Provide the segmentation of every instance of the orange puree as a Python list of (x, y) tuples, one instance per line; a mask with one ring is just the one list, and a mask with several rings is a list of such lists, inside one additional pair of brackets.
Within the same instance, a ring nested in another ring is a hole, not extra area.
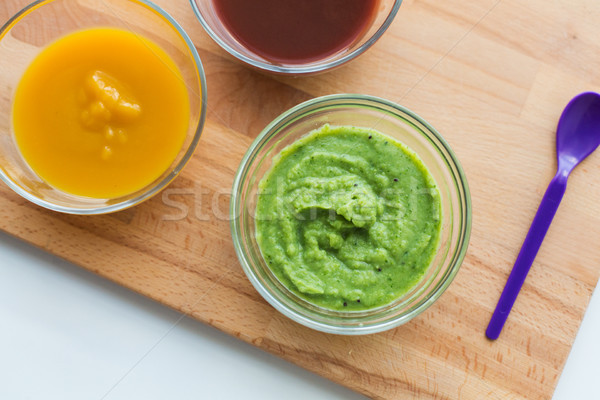
[(52, 43), (37, 56), (26, 71), (17, 88), (14, 100), (13, 117), (14, 134), (22, 155), (31, 168), (48, 184), (62, 191), (77, 195), (95, 198), (113, 198), (134, 192), (155, 180), (170, 166), (183, 144), (190, 117), (189, 100), (182, 76), (173, 60), (155, 43), (128, 31), (110, 28), (95, 28), (70, 34)]

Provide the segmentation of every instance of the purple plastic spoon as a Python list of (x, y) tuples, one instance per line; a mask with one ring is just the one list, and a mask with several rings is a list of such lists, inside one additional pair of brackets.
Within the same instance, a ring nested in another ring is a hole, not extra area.
[(516, 260), (486, 331), (486, 336), (493, 340), (497, 339), (503, 327), (539, 249), (555, 214), (566, 189), (567, 180), (572, 170), (598, 147), (600, 143), (600, 94), (592, 92), (586, 92), (578, 95), (571, 100), (563, 111), (557, 127), (556, 146), (558, 165), (556, 174), (549, 184)]

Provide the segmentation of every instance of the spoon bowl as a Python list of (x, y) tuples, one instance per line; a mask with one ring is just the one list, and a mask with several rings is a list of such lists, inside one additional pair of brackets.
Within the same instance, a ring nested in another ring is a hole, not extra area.
[(566, 170), (570, 171), (597, 148), (600, 143), (600, 94), (592, 92), (585, 92), (572, 99), (565, 108), (559, 121), (557, 129), (557, 146), (558, 170)]

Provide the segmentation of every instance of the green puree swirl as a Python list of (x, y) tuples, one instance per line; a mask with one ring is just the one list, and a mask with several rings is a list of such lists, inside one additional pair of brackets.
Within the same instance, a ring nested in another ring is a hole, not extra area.
[(316, 305), (333, 310), (364, 310), (388, 304), (415, 286), (423, 276), (437, 251), (440, 232), (441, 211), (439, 191), (433, 178), (417, 155), (401, 143), (376, 131), (358, 127), (324, 125), (285, 148), (275, 157), (271, 168), (259, 184), (256, 217), (256, 236), (262, 255), (273, 272), (284, 285), (299, 296)]

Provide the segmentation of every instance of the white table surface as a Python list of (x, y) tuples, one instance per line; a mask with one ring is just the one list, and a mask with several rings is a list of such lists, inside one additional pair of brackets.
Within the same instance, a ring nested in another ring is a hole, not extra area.
[[(87, 400), (146, 399), (283, 399), (365, 399), (357, 394), (174, 311), (5, 234), (0, 233), (0, 399)], [(600, 296), (597, 291), (593, 297), (555, 393), (553, 400), (599, 400), (600, 395)]]

